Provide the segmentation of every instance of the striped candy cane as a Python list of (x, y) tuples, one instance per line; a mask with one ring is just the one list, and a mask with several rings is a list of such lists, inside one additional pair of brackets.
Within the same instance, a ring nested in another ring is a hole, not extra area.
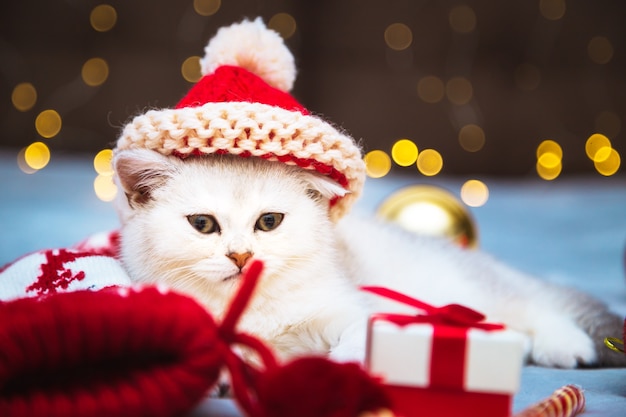
[(573, 417), (582, 412), (585, 406), (585, 399), (582, 388), (576, 385), (567, 385), (555, 391), (555, 392), (549, 397), (531, 406), (515, 415), (515, 417)]

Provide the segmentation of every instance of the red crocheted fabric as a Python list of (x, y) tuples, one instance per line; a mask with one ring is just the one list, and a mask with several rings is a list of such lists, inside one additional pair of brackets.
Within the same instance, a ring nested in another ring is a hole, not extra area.
[(234, 66), (224, 65), (217, 68), (214, 73), (207, 74), (196, 83), (174, 108), (197, 107), (209, 102), (240, 102), (261, 103), (282, 108), (288, 110), (298, 111), (305, 115), (309, 114), (308, 110), (286, 92), (282, 91), (267, 84), (262, 78), (243, 68)]
[(210, 315), (190, 298), (174, 293), (162, 293), (153, 287), (139, 291), (127, 289), (60, 293), (52, 297), (21, 299), (0, 305), (0, 416), (49, 417), (86, 416), (170, 417), (186, 412), (203, 397), (207, 389), (217, 380), (222, 352), (217, 346), (217, 328)]

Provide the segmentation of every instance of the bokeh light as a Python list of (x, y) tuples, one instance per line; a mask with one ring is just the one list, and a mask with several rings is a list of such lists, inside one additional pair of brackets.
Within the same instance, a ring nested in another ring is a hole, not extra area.
[(202, 16), (209, 16), (214, 15), (218, 11), (221, 6), (221, 0), (193, 0), (193, 6), (196, 13)]
[(534, 65), (527, 63), (525, 63), (520, 65), (516, 68), (514, 73), (515, 81), (517, 87), (522, 90), (530, 91), (534, 90), (538, 88), (541, 82), (541, 73), (539, 69)]
[(557, 157), (558, 159), (562, 159), (563, 153), (561, 146), (556, 142), (552, 140), (544, 140), (538, 145), (536, 152), (537, 159), (540, 159), (542, 155), (550, 153)]
[(117, 187), (115, 184), (111, 175), (98, 175), (95, 179), (93, 184), (95, 193), (98, 198), (103, 201), (107, 202), (112, 201), (115, 197), (117, 193)]
[(614, 52), (613, 47), (611, 43), (606, 37), (602, 36), (596, 36), (589, 41), (587, 49), (588, 55), (590, 59), (594, 62), (598, 64), (605, 64), (611, 61)]
[(537, 161), (539, 165), (540, 165), (546, 168), (554, 168), (561, 164), (562, 159), (560, 158), (555, 154), (551, 152), (546, 152), (542, 154), (541, 154)]
[(613, 137), (614, 138), (618, 136), (621, 130), (621, 120), (619, 116), (615, 113), (611, 111), (603, 111), (598, 114), (595, 119), (595, 130), (599, 133), (601, 133), (609, 137)]
[(49, 163), (50, 159), (50, 151), (47, 145), (42, 142), (35, 142), (30, 145), (25, 149), (24, 154), (24, 160), (27, 165), (31, 168), (35, 170), (40, 170), (44, 168)]
[[(618, 152), (614, 149), (610, 148), (607, 153), (609, 153), (601, 160), (594, 160), (594, 166), (598, 172), (602, 175), (606, 176), (610, 176), (614, 174), (619, 170), (621, 162), (621, 158)], [(603, 151), (608, 148), (602, 148)]]
[(545, 18), (549, 20), (557, 20), (561, 19), (564, 15), (566, 11), (566, 5), (565, 0), (540, 0), (539, 4), (539, 8), (541, 15)]
[(445, 94), (445, 87), (443, 81), (439, 78), (435, 76), (427, 76), (420, 79), (417, 86), (417, 91), (419, 98), (423, 101), (427, 103), (435, 103), (440, 102), (443, 98)]
[(480, 207), (484, 205), (488, 200), (489, 196), (489, 190), (486, 184), (479, 180), (473, 179), (467, 181), (462, 185), (460, 195), (463, 202), (467, 205), (473, 207)]
[[(600, 162), (608, 157), (608, 153), (606, 149), (610, 150), (612, 147), (611, 142), (606, 136), (602, 134), (597, 133), (590, 136), (587, 140), (585, 145), (585, 149), (587, 157), (593, 161), (598, 161)], [(602, 152), (603, 148), (605, 150)]]
[(105, 32), (111, 30), (115, 26), (117, 19), (117, 13), (115, 8), (110, 5), (106, 4), (102, 4), (93, 8), (90, 14), (90, 23), (93, 29), (99, 32)]
[(101, 175), (113, 175), (112, 161), (113, 153), (112, 149), (104, 149), (97, 153), (95, 157), (93, 162), (95, 171)]
[(560, 174), (562, 170), (562, 164), (560, 161), (556, 166), (550, 167), (544, 166), (538, 161), (536, 165), (536, 170), (540, 178), (550, 181), (556, 179)]
[(289, 39), (295, 33), (297, 26), (295, 18), (291, 15), (287, 13), (278, 13), (272, 16), (268, 22), (268, 27), (274, 30), (280, 34), (283, 39)]
[(440, 153), (433, 149), (425, 149), (419, 153), (417, 161), (417, 168), (423, 175), (428, 176), (432, 176), (436, 175), (440, 172), (443, 167), (443, 159)]
[(446, 95), (449, 101), (457, 105), (462, 105), (468, 103), (472, 99), (473, 93), (473, 89), (472, 85), (470, 81), (463, 77), (452, 77), (446, 84)]
[(14, 87), (11, 98), (13, 106), (18, 110), (24, 112), (30, 110), (35, 104), (37, 100), (37, 92), (34, 86), (31, 83), (26, 82), (18, 84)]
[(42, 111), (36, 118), (35, 123), (36, 130), (41, 137), (47, 138), (51, 138), (55, 136), (60, 132), (62, 125), (62, 120), (60, 116), (57, 111), (50, 109)]
[(181, 74), (185, 80), (191, 83), (195, 83), (199, 81), (202, 77), (200, 60), (200, 56), (189, 56), (181, 65)]
[(455, 7), (450, 11), (449, 16), (449, 23), (451, 27), (455, 32), (465, 34), (473, 32), (476, 26), (476, 16), (472, 8), (466, 5), (460, 5)]
[(374, 150), (367, 153), (364, 157), (364, 161), (366, 165), (366, 172), (369, 177), (374, 178), (379, 178), (384, 176), (388, 174), (391, 168), (391, 159), (387, 153), (381, 150)]
[(406, 25), (402, 23), (392, 23), (385, 29), (384, 36), (385, 41), (388, 47), (394, 50), (398, 51), (403, 50), (407, 48), (411, 45), (413, 39), (413, 35), (411, 29)]
[(482, 149), (485, 143), (485, 135), (483, 130), (480, 126), (473, 124), (469, 124), (462, 127), (459, 132), (458, 136), (458, 140), (461, 147), (465, 150), (469, 152), (476, 152)]
[(104, 59), (100, 58), (91, 58), (85, 62), (82, 68), (81, 76), (86, 85), (94, 87), (102, 85), (107, 79), (109, 74), (109, 68), (107, 63)]
[(536, 170), (540, 178), (547, 180), (554, 180), (559, 176), (562, 170), (562, 162), (563, 152), (561, 146), (556, 142), (552, 140), (544, 140), (538, 145), (536, 152), (537, 161), (536, 166)]
[(400, 139), (394, 143), (393, 147), (391, 152), (393, 161), (397, 164), (404, 167), (412, 165), (416, 162), (418, 155), (418, 149), (414, 142), (408, 139)]

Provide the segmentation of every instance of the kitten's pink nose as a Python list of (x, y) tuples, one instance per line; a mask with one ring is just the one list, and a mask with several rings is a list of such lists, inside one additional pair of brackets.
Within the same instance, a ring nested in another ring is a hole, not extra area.
[(253, 254), (251, 252), (237, 253), (233, 253), (235, 252), (225, 255), (240, 269), (242, 269), (245, 265), (247, 261), (251, 258)]

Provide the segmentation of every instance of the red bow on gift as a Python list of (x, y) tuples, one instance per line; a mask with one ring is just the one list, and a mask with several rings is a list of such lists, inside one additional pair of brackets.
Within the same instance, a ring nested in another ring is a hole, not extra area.
[(400, 314), (383, 314), (386, 320), (399, 325), (404, 325), (417, 322), (421, 323), (442, 324), (450, 326), (456, 326), (465, 328), (470, 327), (488, 331), (504, 329), (504, 325), (493, 323), (483, 323), (486, 317), (480, 312), (458, 304), (451, 304), (440, 307), (436, 307), (402, 293), (384, 287), (370, 286), (362, 286), (362, 290), (414, 307), (427, 313), (424, 315), (419, 315), (411, 316)]

